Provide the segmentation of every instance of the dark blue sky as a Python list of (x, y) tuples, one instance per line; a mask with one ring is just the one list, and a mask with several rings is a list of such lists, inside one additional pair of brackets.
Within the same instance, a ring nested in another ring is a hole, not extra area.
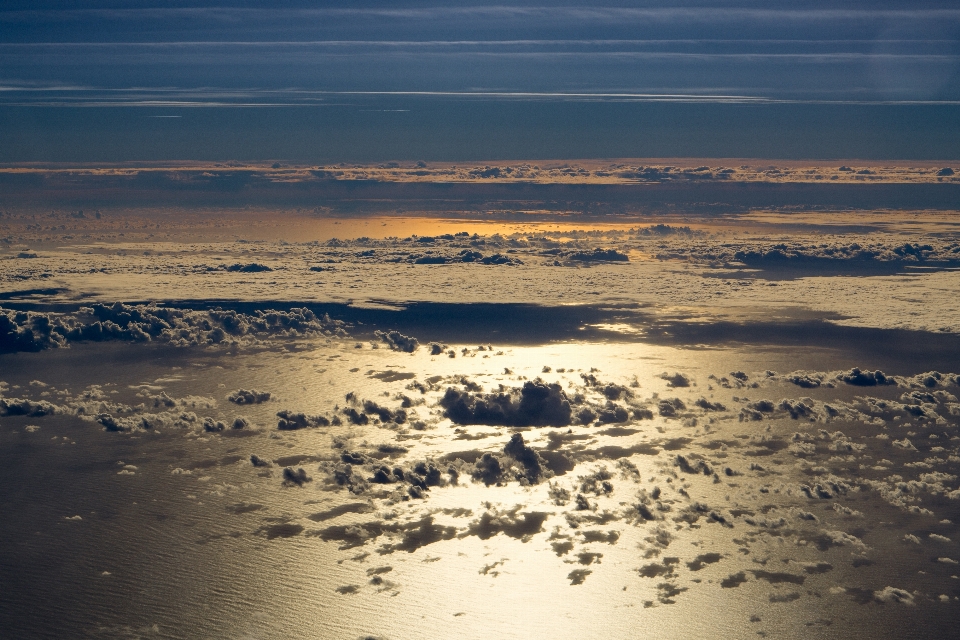
[[(0, 19), (0, 161), (254, 158), (258, 155), (299, 160), (372, 159), (431, 156), (448, 158), (550, 156), (695, 155), (847, 157), (956, 157), (959, 125), (955, 124), (960, 94), (960, 7), (950, 2), (700, 2), (683, 3), (609, 2), (597, 6), (581, 2), (508, 2), (468, 3), (392, 2), (234, 3), (4, 2)], [(161, 134), (155, 116), (176, 116)], [(559, 144), (596, 130), (579, 144)], [(224, 114), (241, 106), (250, 114)]]

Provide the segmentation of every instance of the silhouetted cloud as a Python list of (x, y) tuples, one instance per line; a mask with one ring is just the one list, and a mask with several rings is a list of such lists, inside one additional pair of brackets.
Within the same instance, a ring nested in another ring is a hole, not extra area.
[(570, 403), (559, 384), (548, 384), (540, 380), (526, 382), (521, 389), (506, 389), (498, 393), (473, 393), (449, 387), (439, 403), (445, 410), (444, 414), (454, 422), (460, 424), (481, 424), (519, 426), (565, 426), (571, 424), (572, 414)]

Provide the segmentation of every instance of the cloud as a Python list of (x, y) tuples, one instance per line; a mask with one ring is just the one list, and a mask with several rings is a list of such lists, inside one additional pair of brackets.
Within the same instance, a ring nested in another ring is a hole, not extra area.
[(321, 335), (346, 335), (343, 322), (331, 320), (328, 316), (319, 317), (307, 308), (294, 308), (286, 311), (258, 310), (249, 314), (216, 308), (204, 311), (147, 305), (127, 305), (118, 302), (112, 305), (96, 304), (71, 313), (51, 314), (12, 311), (0, 308), (0, 352), (35, 351), (66, 346), (73, 341), (120, 341), (143, 342), (157, 341), (175, 346), (198, 346), (236, 344), (274, 337)]
[(858, 368), (854, 368), (847, 372), (843, 372), (837, 375), (836, 379), (840, 380), (848, 384), (858, 386), (872, 386), (895, 385), (898, 383), (893, 379), (887, 376), (881, 371), (878, 370), (873, 372), (867, 371), (862, 371)]
[(783, 377), (784, 380), (802, 388), (818, 388), (822, 385), (832, 387), (833, 384), (825, 381), (826, 374), (819, 372), (796, 371)]
[(22, 416), (39, 417), (58, 414), (67, 412), (66, 408), (56, 405), (44, 400), (36, 401), (23, 398), (8, 398), (0, 397), (0, 416)]
[(721, 588), (736, 588), (745, 582), (748, 582), (744, 571), (729, 575), (729, 576), (720, 581)]
[(284, 482), (286, 485), (302, 487), (305, 484), (313, 480), (310, 478), (302, 467), (295, 470), (290, 467), (285, 467), (282, 474)]
[(500, 484), (513, 480), (518, 480), (523, 484), (535, 484), (554, 475), (553, 471), (548, 469), (548, 464), (538, 451), (533, 449), (526, 444), (521, 434), (515, 433), (504, 447), (502, 455), (498, 455), (488, 452), (483, 453), (475, 462), (471, 471), (472, 478), (487, 485)]
[(309, 415), (299, 412), (293, 412), (288, 410), (277, 411), (278, 423), (278, 430), (296, 430), (309, 427), (315, 427), (330, 426), (332, 420), (320, 415)]
[(658, 410), (660, 416), (667, 417), (676, 417), (678, 411), (686, 409), (685, 404), (678, 398), (673, 398), (671, 399), (663, 399), (658, 402)]
[(489, 539), (501, 533), (510, 537), (526, 542), (530, 540), (532, 536), (543, 531), (543, 524), (551, 514), (543, 512), (519, 512), (522, 507), (518, 506), (508, 510), (500, 510), (494, 507), (487, 510), (477, 519), (471, 522), (466, 531), (458, 537), (475, 536), (483, 540)]
[(210, 417), (205, 417), (203, 420), (202, 425), (205, 432), (222, 432), (227, 426), (221, 421), (216, 420)]
[(343, 550), (357, 547), (384, 536), (400, 536), (400, 542), (384, 544), (378, 551), (382, 556), (397, 551), (405, 551), (411, 553), (427, 545), (454, 538), (457, 533), (456, 527), (439, 525), (431, 514), (416, 520), (404, 523), (389, 521), (374, 521), (345, 525), (332, 525), (320, 530), (308, 532), (309, 535), (318, 537), (325, 541), (337, 541), (342, 543), (338, 549)]
[(400, 542), (392, 544), (385, 544), (377, 551), (382, 555), (399, 551), (411, 553), (422, 547), (441, 541), (453, 539), (457, 533), (456, 527), (439, 525), (434, 520), (433, 516), (426, 516), (419, 521), (402, 526), (402, 536)]
[(229, 272), (252, 273), (273, 271), (273, 269), (265, 265), (257, 263), (251, 263), (245, 264), (236, 263), (229, 266), (223, 267), (223, 269)]
[(712, 553), (700, 554), (694, 560), (686, 563), (688, 567), (691, 571), (699, 571), (707, 565), (719, 562), (724, 556), (719, 553)]
[(661, 563), (651, 563), (643, 566), (638, 569), (639, 576), (647, 578), (668, 577), (675, 577), (675, 568), (679, 562), (679, 558), (674, 558), (668, 557)]
[(758, 580), (763, 580), (773, 584), (780, 584), (785, 583), (801, 585), (805, 582), (805, 576), (795, 574), (780, 572), (770, 572), (762, 570), (750, 570)]
[(909, 606), (913, 606), (915, 603), (913, 594), (905, 590), (888, 586), (883, 589), (874, 592), (874, 597), (878, 602), (885, 603), (897, 603)]
[(403, 335), (398, 331), (393, 330), (386, 332), (378, 330), (374, 332), (376, 336), (389, 345), (392, 350), (410, 353), (415, 352), (419, 346), (419, 342), (416, 338)]
[(227, 397), (228, 401), (241, 405), (246, 404), (259, 404), (270, 400), (271, 396), (270, 392), (265, 392), (253, 390), (239, 389), (230, 393)]
[(546, 469), (546, 463), (537, 451), (526, 445), (523, 437), (521, 433), (516, 433), (511, 436), (510, 441), (506, 444), (503, 450), (504, 454), (516, 460), (523, 468), (523, 479), (533, 484), (539, 482), (541, 478), (548, 477), (553, 474)]
[(718, 402), (709, 402), (706, 398), (702, 397), (695, 401), (695, 405), (707, 411), (726, 411), (726, 407), (722, 404)]
[(549, 384), (539, 380), (525, 382), (522, 388), (505, 389), (498, 393), (473, 393), (449, 387), (439, 404), (444, 408), (444, 415), (459, 424), (480, 424), (514, 426), (568, 426), (572, 420), (572, 412), (569, 400), (559, 384)]
[(597, 248), (590, 251), (578, 251), (567, 253), (562, 256), (569, 261), (582, 262), (629, 262), (629, 256), (614, 249), (607, 249)]
[[(406, 422), (407, 418), (407, 412), (403, 409), (391, 410), (372, 401), (364, 400), (362, 404), (363, 408), (364, 414), (375, 415), (383, 422), (388, 423), (402, 424)], [(362, 421), (358, 421), (360, 417), (353, 415), (357, 412), (353, 414), (348, 414), (354, 424), (362, 424)]]
[(259, 456), (255, 454), (251, 454), (250, 461), (253, 466), (262, 468), (269, 467), (274, 466), (270, 461)]
[(577, 569), (570, 572), (567, 577), (570, 581), (570, 584), (575, 586), (583, 584), (585, 581), (587, 576), (591, 574), (593, 570), (585, 569)]

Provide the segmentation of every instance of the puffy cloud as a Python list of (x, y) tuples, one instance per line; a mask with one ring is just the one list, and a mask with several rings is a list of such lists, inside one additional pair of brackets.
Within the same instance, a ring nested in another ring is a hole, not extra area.
[(688, 387), (692, 384), (690, 378), (684, 374), (678, 372), (671, 375), (667, 373), (660, 374), (660, 378), (666, 381), (668, 386), (676, 388), (681, 387)]
[(675, 417), (679, 411), (686, 409), (685, 404), (678, 398), (673, 398), (671, 399), (663, 399), (658, 402), (658, 410), (660, 416), (667, 417)]
[(721, 588), (737, 588), (747, 580), (745, 572), (741, 571), (737, 573), (732, 574), (721, 580), (720, 584)]
[(59, 332), (49, 316), (41, 314), (0, 309), (0, 353), (6, 353), (22, 351), (38, 351), (49, 348), (61, 347), (66, 345), (66, 338)]
[(73, 341), (107, 341), (114, 340), (139, 342), (158, 341), (177, 346), (228, 344), (280, 336), (333, 335), (346, 335), (343, 322), (331, 320), (329, 316), (317, 317), (310, 309), (296, 308), (285, 311), (259, 310), (248, 314), (216, 308), (203, 311), (146, 305), (126, 305), (118, 302), (112, 305), (95, 304), (72, 313), (47, 314), (0, 309), (0, 352), (33, 351), (66, 346)]
[(646, 578), (669, 577), (675, 577), (675, 567), (679, 562), (679, 558), (665, 558), (662, 563), (650, 563), (641, 567), (638, 570), (639, 575)]
[(375, 335), (389, 346), (393, 350), (409, 353), (415, 352), (419, 346), (419, 342), (416, 338), (403, 335), (400, 331), (392, 330), (387, 332), (376, 330)]
[[(364, 413), (370, 415), (376, 415), (383, 423), (392, 422), (398, 424), (402, 424), (406, 422), (407, 418), (407, 414), (404, 408), (393, 410), (368, 400), (364, 400), (362, 404)], [(359, 416), (347, 413), (354, 424), (365, 424), (365, 422), (360, 420)], [(351, 410), (347, 409), (348, 413)]]
[(593, 570), (585, 569), (577, 569), (570, 572), (567, 577), (570, 581), (570, 584), (575, 586), (583, 584), (585, 581), (587, 576), (591, 574)]
[(456, 527), (437, 524), (432, 516), (426, 516), (420, 520), (401, 527), (402, 537), (398, 543), (383, 545), (378, 552), (382, 555), (396, 551), (403, 551), (411, 553), (422, 547), (441, 541), (453, 539), (457, 533)]
[(691, 571), (698, 571), (707, 565), (719, 562), (723, 557), (723, 555), (719, 553), (707, 553), (698, 555), (694, 560), (686, 563), (688, 567)]
[(536, 483), (543, 477), (552, 475), (545, 467), (545, 462), (538, 452), (525, 444), (523, 436), (519, 433), (514, 433), (510, 440), (505, 446), (503, 451), (505, 455), (509, 456), (518, 462), (523, 467), (523, 478), (532, 483)]
[(519, 512), (522, 507), (518, 506), (508, 510), (500, 510), (494, 507), (487, 510), (477, 519), (470, 523), (466, 531), (459, 537), (476, 536), (483, 540), (489, 539), (501, 533), (508, 536), (526, 542), (530, 540), (532, 536), (543, 531), (543, 524), (551, 514), (543, 512)]
[(882, 371), (878, 370), (873, 372), (867, 371), (862, 371), (858, 368), (854, 368), (847, 372), (843, 372), (837, 375), (835, 378), (851, 385), (860, 386), (897, 385), (895, 380), (885, 375)]
[(23, 398), (6, 398), (0, 397), (0, 416), (22, 416), (39, 417), (67, 412), (66, 408), (56, 405), (44, 400), (36, 401)]
[(826, 374), (819, 372), (798, 371), (782, 376), (784, 380), (802, 388), (819, 388), (821, 385), (833, 387), (832, 383), (825, 381)]
[(312, 481), (303, 468), (299, 467), (295, 470), (290, 467), (284, 467), (282, 475), (285, 484), (291, 486), (295, 485), (301, 487), (306, 483)]
[(805, 582), (806, 576), (782, 572), (770, 572), (762, 570), (750, 570), (758, 580), (763, 580), (773, 584), (780, 584), (785, 583), (801, 585)]
[(572, 412), (570, 403), (559, 384), (549, 384), (539, 380), (525, 382), (522, 388), (505, 389), (498, 393), (473, 393), (449, 387), (440, 402), (446, 417), (459, 424), (480, 424), (514, 426), (568, 426), (572, 420)]
[(237, 263), (222, 268), (227, 271), (232, 272), (248, 273), (269, 272), (274, 270), (266, 265), (258, 263), (250, 263), (246, 264)]
[(278, 430), (296, 430), (308, 427), (314, 427), (329, 426), (332, 420), (320, 415), (309, 415), (299, 412), (293, 412), (289, 410), (282, 410), (276, 414), (278, 418)]
[(607, 249), (597, 248), (590, 251), (578, 251), (567, 253), (563, 257), (570, 261), (585, 262), (625, 262), (629, 261), (629, 256), (614, 249)]
[(698, 459), (694, 462), (691, 462), (688, 458), (681, 454), (678, 454), (675, 459), (675, 463), (684, 473), (709, 475), (713, 475), (713, 470), (709, 464), (703, 459)]
[(504, 448), (501, 456), (488, 452), (483, 453), (475, 462), (471, 471), (472, 478), (487, 485), (500, 484), (513, 480), (518, 480), (524, 484), (535, 484), (554, 475), (553, 471), (547, 468), (548, 464), (538, 451), (528, 446), (520, 433), (513, 435)]
[(250, 461), (253, 466), (262, 468), (269, 467), (274, 466), (270, 461), (259, 456), (255, 454), (251, 454)]
[(216, 420), (210, 417), (205, 417), (203, 420), (202, 425), (205, 432), (222, 432), (227, 426), (221, 421)]
[(716, 402), (709, 402), (706, 398), (702, 397), (695, 401), (695, 405), (707, 411), (726, 411), (726, 407), (722, 403)]
[(883, 589), (874, 592), (874, 596), (877, 601), (884, 603), (897, 603), (911, 606), (915, 604), (914, 595), (905, 590), (888, 586)]
[(265, 392), (253, 390), (239, 389), (230, 393), (227, 397), (228, 401), (241, 405), (246, 404), (259, 404), (270, 400), (271, 396), (270, 392)]
[(384, 535), (400, 536), (400, 542), (384, 544), (378, 552), (382, 555), (400, 551), (413, 552), (420, 548), (440, 541), (453, 539), (457, 534), (457, 528), (437, 524), (433, 516), (429, 515), (417, 520), (405, 523), (386, 521), (375, 521), (346, 525), (333, 525), (308, 534), (314, 535), (325, 541), (337, 541), (342, 543), (339, 548), (343, 550), (363, 545)]

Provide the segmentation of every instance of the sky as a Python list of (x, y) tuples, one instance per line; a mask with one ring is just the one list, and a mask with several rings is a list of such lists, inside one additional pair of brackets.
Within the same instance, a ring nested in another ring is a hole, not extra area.
[(683, 3), (623, 2), (291, 2), (266, 5), (247, 2), (5, 2), (0, 12), (0, 154), (1, 162), (223, 159), (282, 159), (309, 162), (433, 159), (677, 156), (702, 157), (880, 158), (955, 159), (960, 143), (960, 8), (949, 2), (724, 2), (697, 0)]

